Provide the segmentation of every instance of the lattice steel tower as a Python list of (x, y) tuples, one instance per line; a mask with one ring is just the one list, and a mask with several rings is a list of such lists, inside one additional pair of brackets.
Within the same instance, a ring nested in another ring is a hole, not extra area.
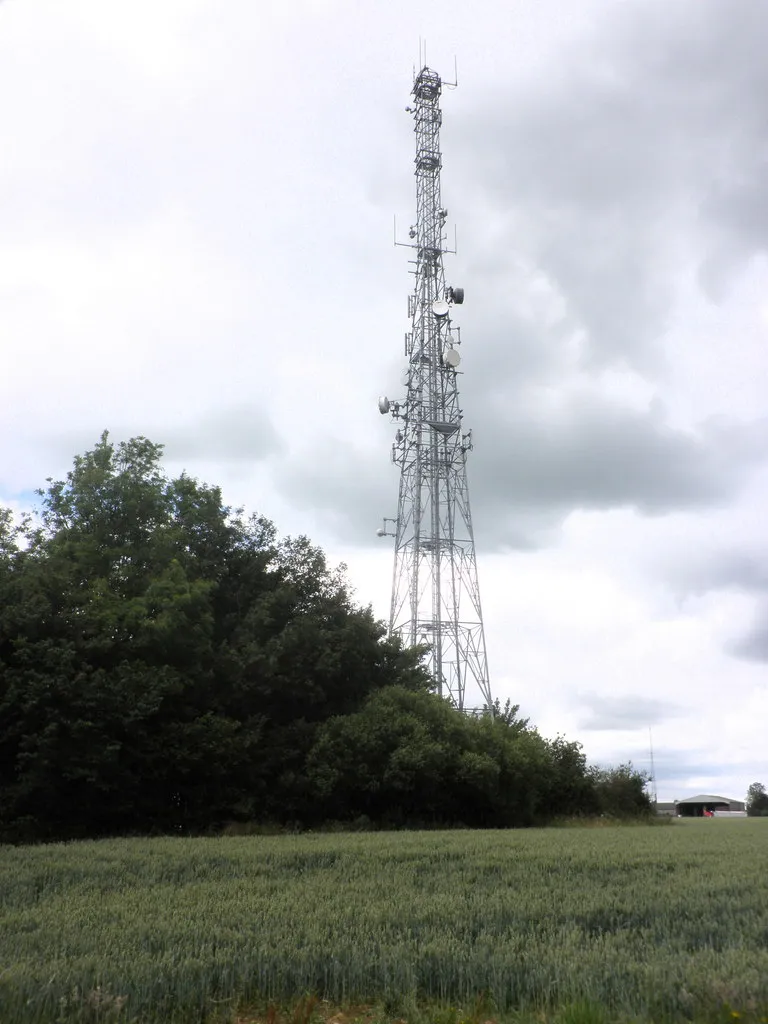
[(415, 256), (415, 287), (407, 302), (411, 326), (405, 337), (404, 401), (378, 400), (381, 414), (391, 413), (398, 426), (391, 455), (400, 469), (399, 501), (396, 519), (386, 519), (378, 534), (395, 536), (395, 554), (389, 630), (400, 634), (407, 645), (430, 643), (429, 667), (441, 693), (464, 711), (467, 695), (473, 703), (492, 704), (466, 470), (467, 453), (472, 449), (471, 431), (463, 430), (458, 390), (460, 331), (451, 321), (451, 309), (464, 301), (463, 289), (446, 286), (442, 257), (447, 253), (445, 227), (447, 212), (441, 203), (440, 100), (443, 82), (437, 73), (425, 66), (415, 76), (413, 90), (414, 106), (405, 108), (414, 117), (417, 218), (409, 233)]

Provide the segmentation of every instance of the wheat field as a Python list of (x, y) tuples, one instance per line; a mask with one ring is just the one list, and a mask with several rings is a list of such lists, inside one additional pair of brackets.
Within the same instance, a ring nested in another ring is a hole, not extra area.
[(467, 1006), (484, 993), (495, 1014), (548, 1013), (586, 1000), (617, 1020), (768, 1018), (768, 819), (675, 822), (667, 827), (560, 828), (513, 831), (414, 832), (194, 839), (176, 838), (118, 840), (0, 849), (0, 1019), (4, 1022), (133, 1021), (137, 1023), (233, 1019), (237, 1006), (296, 1000), (310, 992), (336, 1006), (364, 1002), (396, 1007), (422, 1005)]

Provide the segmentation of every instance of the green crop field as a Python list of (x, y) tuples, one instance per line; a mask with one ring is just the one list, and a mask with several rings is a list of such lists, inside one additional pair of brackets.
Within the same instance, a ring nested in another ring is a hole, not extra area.
[(485, 993), (484, 1016), (547, 1015), (584, 1003), (617, 1020), (714, 1019), (768, 1020), (768, 819), (676, 822), (668, 827), (615, 827), (486, 832), (439, 832), (111, 841), (0, 849), (0, 1020), (4, 1022), (233, 1020), (237, 1007), (288, 1004), (311, 992), (335, 1007), (376, 1002), (386, 1013), (407, 1015), (407, 1006), (471, 1007)]

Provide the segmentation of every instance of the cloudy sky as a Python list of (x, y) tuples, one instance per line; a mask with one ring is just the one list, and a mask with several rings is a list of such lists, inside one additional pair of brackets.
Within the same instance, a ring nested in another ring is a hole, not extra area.
[(469, 6), (464, 0), (131, 0), (0, 0), (0, 502), (25, 509), (46, 477), (59, 475), (108, 428), (115, 440), (142, 434), (166, 445), (168, 467), (221, 485), (227, 501), (270, 516), (284, 533), (307, 533), (348, 569), (359, 600), (387, 615), (392, 551), (375, 529), (396, 510), (397, 476), (389, 458), (393, 427), (375, 408), (379, 393), (397, 394), (409, 287), (408, 252), (392, 246), (393, 214), (405, 229), (414, 218), (413, 133), (406, 106), (422, 37), (430, 65), (450, 80), (457, 57), (459, 89), (443, 93), (443, 196), (460, 250), (446, 261), (448, 281), (463, 286), (461, 402), (475, 442), (469, 473), (493, 692), (512, 699), (547, 734), (580, 739), (592, 760), (647, 766), (652, 732), (660, 799), (711, 791), (742, 799), (750, 782), (768, 779), (768, 544), (764, 522), (768, 493), (768, 6), (758, 0), (486, 0)]

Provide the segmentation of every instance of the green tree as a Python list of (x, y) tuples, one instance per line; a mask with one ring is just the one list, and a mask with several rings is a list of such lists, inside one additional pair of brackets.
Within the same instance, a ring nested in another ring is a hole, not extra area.
[[(605, 812), (596, 785), (596, 776), (594, 770), (590, 770), (581, 744), (558, 736), (547, 744), (551, 765), (551, 772), (546, 802), (549, 817), (566, 817), (592, 815)], [(616, 794), (620, 800), (622, 795)]]
[(746, 809), (748, 816), (755, 817), (768, 817), (768, 794), (764, 785), (756, 782), (749, 786), (747, 794)]
[(304, 538), (278, 542), (272, 524), (224, 506), (220, 491), (185, 476), (170, 480), (161, 469), (162, 447), (142, 437), (114, 445), (105, 433), (93, 450), (76, 458), (68, 476), (42, 490), (39, 521), (15, 524), (5, 509), (0, 516), (0, 825), (3, 834), (45, 838), (173, 828), (202, 829), (236, 816), (295, 815), (308, 800), (304, 763), (320, 721), (358, 708), (371, 692), (394, 682), (419, 691), (430, 687), (418, 654), (389, 639), (369, 610), (355, 607), (340, 573), (328, 569), (323, 554)]
[(606, 768), (592, 767), (588, 772), (594, 788), (596, 811), (609, 817), (624, 818), (633, 818), (649, 816), (653, 813), (653, 805), (645, 788), (651, 777), (645, 772), (635, 769), (630, 762), (614, 768)]
[[(509, 704), (503, 713), (470, 718), (434, 694), (391, 687), (372, 694), (358, 712), (329, 719), (320, 729), (306, 765), (316, 796), (315, 807), (318, 817), (349, 819), (360, 816), (400, 824), (440, 823), (487, 827), (525, 826), (544, 822), (553, 816), (553, 796), (564, 773), (557, 759), (565, 744), (548, 744)], [(585, 779), (586, 767), (581, 760), (572, 769)]]
[(344, 577), (306, 537), (279, 540), (272, 523), (224, 505), (220, 491), (184, 475), (171, 480), (161, 468), (162, 446), (141, 437), (114, 445), (105, 432), (92, 450), (77, 458), (63, 481), (48, 480), (35, 521), (0, 510), (0, 838), (43, 839), (168, 830), (203, 831), (234, 819), (318, 822), (359, 817), (390, 824), (436, 823), (491, 827), (540, 824), (559, 814), (636, 814), (648, 807), (643, 775), (626, 765), (612, 771), (588, 769), (580, 744), (542, 738), (510, 701), (474, 718), (464, 715), (434, 693), (434, 682), (423, 668), (423, 648), (406, 649), (371, 612), (354, 604)]
[(308, 773), (316, 798), (319, 817), (346, 819), (362, 816), (391, 823), (437, 822), (451, 820), (450, 795), (469, 722), (440, 697), (424, 692), (416, 692), (399, 687), (390, 687), (373, 694), (358, 712), (330, 718), (319, 731), (308, 759)]

